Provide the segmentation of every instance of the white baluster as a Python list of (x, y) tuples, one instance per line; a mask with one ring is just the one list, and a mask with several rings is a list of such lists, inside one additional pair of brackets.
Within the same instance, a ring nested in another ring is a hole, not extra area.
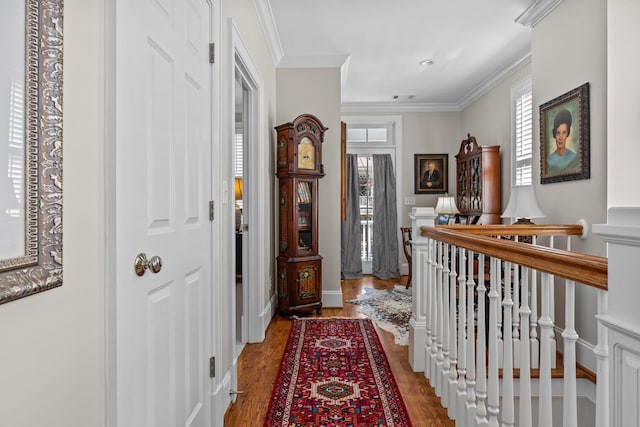
[[(528, 325), (531, 312), (528, 305), (528, 298), (523, 297), (529, 293), (529, 269), (526, 267), (522, 267), (521, 282), (522, 292), (523, 298), (522, 298), (519, 312), (521, 319), (522, 331), (521, 342), (520, 365), (520, 382), (519, 409), (519, 427), (532, 427), (531, 383), (530, 371), (531, 359), (531, 352), (529, 346), (529, 328), (525, 325)], [(532, 271), (532, 277), (535, 277), (536, 272)]]
[(466, 249), (460, 247), (460, 256), (459, 267), (460, 273), (458, 279), (459, 288), (458, 293), (458, 314), (457, 318), (458, 330), (458, 371), (456, 413), (456, 424), (462, 426), (466, 426), (466, 378), (466, 333), (465, 329), (466, 311), (466, 271), (465, 266)]
[(488, 375), (488, 390), (487, 401), (488, 423), (489, 427), (498, 427), (499, 401), (498, 353), (498, 339), (497, 335), (498, 331), (498, 324), (497, 320), (498, 314), (498, 300), (499, 296), (498, 289), (501, 280), (499, 268), (500, 262), (498, 259), (492, 258), (491, 263), (491, 285), (489, 295), (489, 352)]
[(474, 252), (470, 250), (467, 252), (468, 264), (467, 272), (468, 271), (466, 284), (467, 286), (467, 328), (466, 332), (467, 336), (466, 345), (466, 412), (468, 421), (466, 425), (471, 426), (475, 424), (476, 401), (475, 387), (476, 385), (475, 360), (475, 322), (474, 318), (475, 314), (474, 291), (475, 291), (474, 270)]
[[(507, 272), (513, 271), (512, 291), (513, 293), (512, 316), (513, 328), (512, 328), (513, 362), (514, 368), (519, 368), (520, 360), (520, 318), (519, 314), (520, 296), (520, 267), (516, 264), (514, 264), (512, 269), (506, 269), (505, 275), (509, 273)], [(515, 240), (518, 241), (518, 236), (515, 236)]]
[(550, 316), (550, 306), (551, 282), (552, 278), (550, 274), (546, 273), (541, 273), (541, 315), (539, 322), (541, 333), (540, 374), (539, 405), (539, 426), (549, 427), (553, 426), (552, 417), (552, 397), (551, 374), (551, 337), (553, 333), (553, 323)]
[(596, 406), (595, 427), (609, 427), (609, 421), (609, 358), (608, 335), (608, 329), (600, 319), (600, 316), (606, 316), (608, 311), (608, 291), (599, 290), (597, 297), (597, 306), (598, 326), (597, 345), (594, 351), (597, 359), (596, 372), (597, 376), (596, 393)]
[(564, 341), (564, 353), (563, 357), (564, 371), (563, 421), (563, 427), (577, 427), (577, 412), (576, 367), (576, 342), (578, 338), (578, 334), (575, 330), (575, 282), (570, 280), (566, 280), (565, 287), (565, 328), (562, 334)]
[(449, 315), (449, 328), (450, 332), (449, 336), (450, 354), (449, 391), (450, 393), (449, 398), (448, 417), (455, 420), (456, 410), (457, 376), (457, 340), (456, 297), (457, 276), (456, 263), (457, 246), (452, 245), (450, 250), (451, 256), (451, 260), (450, 264), (451, 268), (449, 290), (450, 294), (449, 301), (450, 306)]
[(437, 326), (438, 313), (442, 308), (438, 306), (437, 295), (437, 281), (436, 242), (434, 242), (431, 261), (432, 265), (432, 274), (433, 278), (431, 292), (430, 296), (432, 300), (430, 318), (431, 316), (431, 334), (432, 336), (431, 347), (426, 350), (430, 352), (429, 361), (430, 359), (430, 384), (436, 385), (438, 373), (436, 369), (437, 359), (437, 339), (438, 324)]
[(431, 353), (430, 349), (432, 344), (433, 337), (432, 336), (432, 315), (434, 308), (433, 299), (431, 294), (434, 287), (434, 277), (431, 261), (433, 257), (432, 253), (435, 240), (429, 239), (425, 261), (426, 283), (425, 294), (427, 302), (426, 323), (425, 359), (425, 366), (424, 373), (425, 377), (431, 381), (431, 365), (430, 361), (431, 357)]
[(488, 425), (486, 405), (487, 392), (486, 371), (486, 334), (485, 330), (486, 326), (485, 317), (485, 294), (486, 290), (485, 283), (485, 255), (480, 252), (478, 262), (478, 284), (477, 288), (478, 300), (478, 310), (477, 315), (478, 323), (476, 343), (477, 348), (476, 353), (476, 394), (477, 398), (476, 413), (476, 425)]
[[(530, 326), (530, 345), (531, 369), (539, 369), (539, 343), (537, 331), (538, 309), (537, 311), (538, 303), (537, 297), (538, 293), (537, 279), (538, 275), (537, 270), (532, 270), (531, 273), (531, 297), (530, 295), (531, 306), (529, 322)], [(537, 245), (537, 236), (533, 236), (532, 244)]]
[(449, 318), (450, 314), (449, 305), (449, 279), (451, 271), (449, 264), (449, 254), (451, 249), (449, 245), (445, 243), (443, 254), (443, 301), (442, 305), (443, 311), (442, 331), (443, 339), (442, 354), (443, 352), (442, 381), (442, 388), (441, 403), (444, 408), (448, 408), (449, 404), (449, 371), (451, 367), (451, 364), (449, 356), (450, 338), (450, 322)]
[(442, 397), (442, 373), (444, 357), (443, 352), (443, 266), (442, 262), (443, 258), (443, 242), (437, 242), (436, 261), (437, 283), (436, 295), (437, 307), (438, 308), (436, 318), (437, 327), (436, 330), (436, 359), (435, 382), (435, 392), (438, 397)]
[(511, 262), (505, 262), (504, 297), (502, 302), (504, 317), (504, 343), (502, 393), (502, 427), (513, 427), (515, 420), (514, 410), (513, 379), (513, 352), (512, 321), (513, 305), (511, 279)]

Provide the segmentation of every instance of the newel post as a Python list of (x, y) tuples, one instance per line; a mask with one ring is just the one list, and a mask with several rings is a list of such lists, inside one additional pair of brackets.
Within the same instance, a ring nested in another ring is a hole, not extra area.
[(414, 207), (409, 215), (412, 222), (412, 283), (412, 313), (409, 325), (409, 362), (414, 372), (423, 372), (425, 368), (425, 360), (427, 300), (426, 290), (427, 272), (428, 244), (427, 238), (421, 235), (421, 227), (426, 226), (431, 227), (435, 225), (436, 214), (433, 207)]

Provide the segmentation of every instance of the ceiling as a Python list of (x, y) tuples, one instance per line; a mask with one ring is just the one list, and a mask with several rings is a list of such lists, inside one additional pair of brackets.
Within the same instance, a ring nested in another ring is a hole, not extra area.
[[(278, 67), (317, 66), (342, 66), (342, 95), (343, 111), (348, 106), (365, 110), (369, 107), (392, 109), (461, 110), (510, 73), (529, 61), (531, 29), (514, 21), (532, 4), (531, 0), (268, 0), (275, 26), (275, 40), (279, 39), (282, 56)], [(433, 60), (433, 65), (423, 66), (418, 63), (426, 59)]]

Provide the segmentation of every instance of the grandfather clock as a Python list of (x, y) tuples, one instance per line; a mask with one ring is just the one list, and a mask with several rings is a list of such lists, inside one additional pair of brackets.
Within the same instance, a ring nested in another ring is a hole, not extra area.
[(278, 310), (282, 313), (306, 312), (315, 310), (320, 313), (322, 305), (322, 258), (318, 253), (318, 180), (325, 175), (322, 160), (322, 144), (326, 128), (314, 115), (302, 114), (293, 121), (276, 127), (277, 135), (277, 177), (279, 181), (278, 206), (279, 231), (278, 236), (277, 278)]

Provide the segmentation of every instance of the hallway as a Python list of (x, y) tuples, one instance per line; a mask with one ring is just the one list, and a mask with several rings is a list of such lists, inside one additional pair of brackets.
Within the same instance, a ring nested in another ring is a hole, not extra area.
[[(261, 426), (268, 406), (272, 387), (289, 333), (291, 324), (287, 318), (277, 314), (271, 322), (266, 332), (266, 338), (262, 343), (246, 345), (239, 359), (239, 387), (244, 393), (238, 395), (236, 403), (230, 407), (225, 415), (225, 426), (232, 427)], [(394, 345), (394, 339), (392, 334), (377, 328), (383, 346), (410, 415), (413, 425), (424, 427), (446, 427), (456, 425), (447, 416), (446, 409), (441, 407), (440, 402), (422, 373), (413, 373), (408, 362), (408, 347)], [(343, 301), (353, 299), (367, 287), (378, 289), (388, 289), (393, 287), (397, 280), (380, 280), (368, 275), (360, 279), (345, 280), (341, 282)], [(343, 308), (323, 308), (321, 317), (365, 317), (356, 312), (356, 305), (345, 303)], [(402, 284), (406, 283), (407, 275), (399, 279)]]

